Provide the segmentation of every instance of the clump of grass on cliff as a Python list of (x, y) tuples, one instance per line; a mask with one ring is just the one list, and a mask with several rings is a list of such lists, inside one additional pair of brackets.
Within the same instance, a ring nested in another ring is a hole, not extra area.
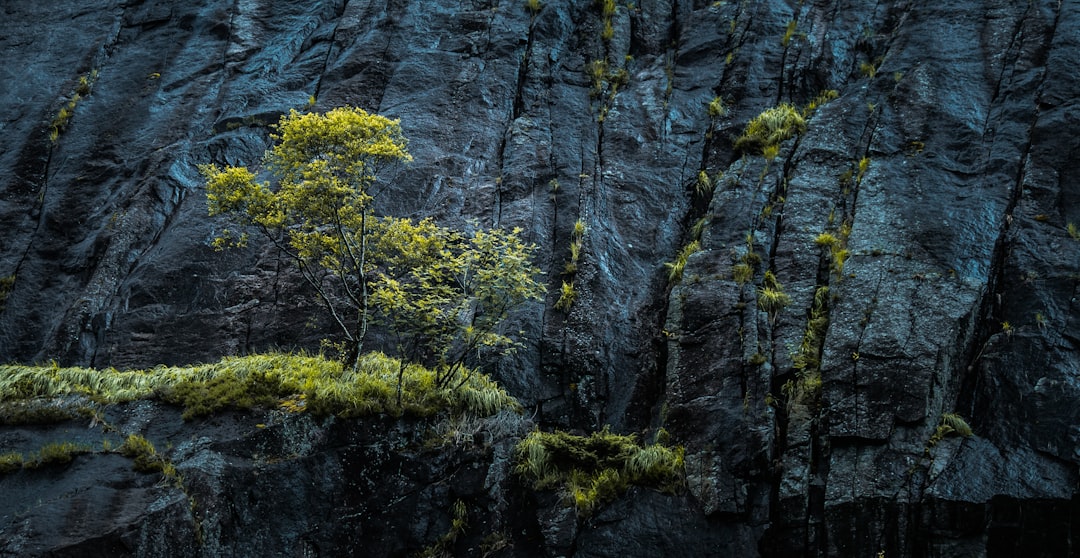
[(631, 485), (647, 486), (674, 493), (682, 489), (684, 482), (683, 447), (670, 448), (661, 444), (641, 445), (634, 436), (612, 434), (606, 429), (587, 436), (578, 436), (559, 431), (548, 433), (537, 431), (531, 433), (517, 445), (515, 472), (529, 482), (535, 490), (562, 489), (569, 504), (574, 505), (581, 516), (588, 516), (601, 505), (618, 497)]
[[(148, 370), (102, 370), (72, 367), (0, 365), (0, 402), (71, 395), (80, 395), (102, 403), (116, 403), (141, 399), (158, 399), (184, 407), (184, 418), (188, 419), (227, 409), (240, 409), (281, 405), (284, 410), (347, 417), (377, 414), (427, 416), (442, 412), (487, 416), (504, 409), (520, 409), (517, 401), (485, 375), (474, 371), (464, 374), (462, 380), (446, 387), (436, 387), (436, 371), (414, 364), (408, 364), (402, 369), (400, 360), (376, 352), (362, 355), (354, 369), (343, 367), (341, 363), (321, 356), (276, 353), (224, 358), (221, 362), (184, 367), (159, 367)], [(398, 373), (402, 379), (400, 403), (398, 397)]]
[(777, 148), (781, 142), (806, 131), (806, 122), (801, 112), (793, 106), (785, 103), (775, 107), (767, 109), (749, 122), (743, 132), (736, 140), (734, 146), (738, 151), (764, 153), (766, 149)]

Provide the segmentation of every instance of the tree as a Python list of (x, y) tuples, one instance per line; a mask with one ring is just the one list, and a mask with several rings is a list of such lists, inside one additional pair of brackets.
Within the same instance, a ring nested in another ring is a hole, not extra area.
[[(500, 329), (513, 307), (542, 295), (544, 288), (536, 279), (540, 272), (530, 261), (535, 247), (521, 242), (518, 231), (478, 230), (470, 236), (435, 225), (430, 219), (417, 222), (393, 217), (376, 218), (373, 211), (374, 187), (385, 166), (412, 160), (398, 121), (346, 106), (323, 114), (293, 112), (282, 117), (272, 138), (277, 141), (262, 162), (276, 180), (275, 189), (244, 167), (203, 166), (210, 215), (230, 215), (242, 226), (258, 230), (294, 261), (339, 330), (346, 362), (355, 363), (361, 352), (370, 321), (377, 316), (397, 338), (401, 359), (436, 367), (439, 385), (449, 385), (470, 357), (483, 349), (506, 351), (515, 345)], [(226, 231), (214, 243), (219, 248), (246, 243), (247, 236)]]
[(524, 244), (519, 236), (520, 230), (477, 230), (470, 235), (439, 227), (428, 218), (415, 224), (406, 219), (387, 218), (380, 222), (379, 235), (372, 252), (386, 265), (373, 283), (372, 301), (382, 320), (396, 336), (402, 361), (420, 362), (436, 371), (436, 384), (440, 387), (448, 385), (467, 367), (469, 357), (489, 351), (499, 353), (513, 349), (517, 344), (500, 328), (512, 309), (530, 299), (540, 298), (546, 288), (536, 280), (540, 271), (530, 262), (534, 246)]

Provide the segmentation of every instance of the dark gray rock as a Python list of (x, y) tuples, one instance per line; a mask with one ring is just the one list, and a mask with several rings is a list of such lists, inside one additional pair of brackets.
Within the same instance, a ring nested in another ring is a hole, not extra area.
[[(402, 120), (415, 162), (392, 173), (377, 205), (388, 214), (435, 217), (445, 224), (522, 227), (550, 281), (548, 299), (520, 312), (526, 346), (490, 369), (544, 426), (651, 432), (662, 426), (687, 450), (688, 496), (673, 499), (639, 492), (538, 550), (561, 519), (535, 521), (537, 503), (507, 487), (508, 436), (502, 456), (388, 454), (372, 478), (415, 491), (402, 505), (419, 519), (386, 526), (319, 507), (325, 494), (352, 495), (341, 505), (357, 514), (386, 493), (340, 484), (378, 436), (362, 427), (306, 425), (296, 437), (329, 436), (285, 465), (252, 465), (258, 436), (278, 436), (234, 416), (213, 427), (187, 425), (155, 408), (114, 417), (128, 428), (169, 440), (199, 495), (232, 511), (201, 518), (206, 555), (243, 555), (250, 550), (362, 552), (335, 537), (366, 528), (363, 551), (392, 554), (418, 549), (446, 530), (453, 496), (509, 504), (484, 520), (514, 533), (512, 554), (663, 555), (687, 538), (706, 541), (721, 555), (1059, 555), (1076, 553), (1073, 523), (1080, 437), (1077, 427), (1080, 246), (1076, 115), (1080, 8), (1074, 2), (680, 2), (648, 0), (618, 6), (607, 41), (599, 5), (551, 1), (532, 15), (520, 0), (456, 2), (98, 2), (6, 3), (0, 23), (0, 143), (0, 277), (16, 277), (0, 316), (0, 360), (125, 367), (188, 363), (272, 348), (316, 348), (330, 329), (284, 257), (265, 245), (216, 254), (208, 243), (227, 223), (207, 217), (198, 163), (255, 164), (269, 144), (268, 126), (289, 110), (355, 105)], [(3, 528), (12, 554), (84, 553), (93, 540), (111, 553), (188, 551), (194, 521), (174, 491), (156, 487), (111, 456), (79, 457), (68, 469), (17, 473), (2, 480), (11, 500)], [(784, 142), (775, 161), (734, 151), (734, 139), (753, 116), (783, 101), (802, 106), (826, 88), (840, 94), (809, 117), (807, 133)], [(828, 286), (828, 326), (820, 351), (821, 388), (806, 400), (789, 401), (784, 393), (819, 287)], [(669, 286), (666, 271), (700, 217), (707, 219), (701, 250), (689, 258), (681, 283)], [(792, 302), (773, 317), (756, 308), (764, 270), (773, 270)], [(120, 496), (132, 504), (110, 522), (49, 521)], [(838, 274), (815, 236), (846, 226), (848, 258)], [(53, 144), (49, 137), (53, 120), (92, 69), (98, 76)], [(976, 435), (928, 443), (945, 413), (959, 413)], [(576, 275), (563, 276), (572, 227), (580, 219), (588, 232)], [(762, 260), (749, 284), (733, 282), (732, 267), (746, 253), (748, 237)], [(427, 473), (461, 467), (453, 489), (407, 470), (419, 459), (430, 463)], [(561, 282), (572, 279), (580, 295), (569, 313), (553, 309)], [(40, 438), (4, 427), (0, 453)], [(585, 67), (599, 59), (612, 73), (597, 93)], [(36, 506), (28, 495), (62, 476), (47, 504)], [(693, 193), (701, 170), (717, 184), (711, 195)], [(706, 104), (719, 95), (731, 111), (711, 118)], [(276, 466), (315, 484), (295, 487)], [(248, 533), (250, 542), (225, 543), (224, 533)], [(629, 79), (613, 91), (618, 69)]]

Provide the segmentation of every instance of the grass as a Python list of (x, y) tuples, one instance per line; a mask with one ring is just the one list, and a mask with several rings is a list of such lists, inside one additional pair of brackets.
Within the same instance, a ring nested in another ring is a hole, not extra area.
[(950, 436), (969, 437), (973, 435), (973, 431), (965, 420), (960, 415), (949, 413), (944, 413), (941, 418), (941, 422), (937, 427), (934, 433), (928, 441), (926, 451), (933, 447), (943, 439)]
[(741, 135), (736, 139), (734, 147), (744, 153), (751, 152), (763, 153), (766, 147), (777, 146), (784, 141), (806, 131), (806, 122), (800, 111), (790, 104), (786, 103), (767, 109), (749, 122)]
[(534, 490), (561, 489), (568, 504), (574, 505), (580, 516), (589, 516), (600, 506), (618, 497), (631, 485), (651, 487), (670, 493), (678, 493), (684, 486), (683, 447), (666, 447), (661, 444), (641, 445), (634, 436), (612, 434), (606, 429), (587, 436), (578, 436), (559, 431), (549, 433), (533, 431), (517, 445), (515, 473), (527, 480)]
[(40, 448), (36, 455), (23, 461), (22, 466), (25, 469), (35, 469), (42, 466), (53, 465), (61, 465), (69, 463), (78, 455), (92, 452), (91, 447), (80, 444), (76, 444), (72, 442), (58, 442), (45, 445)]
[(711, 194), (715, 188), (715, 184), (706, 171), (702, 170), (698, 173), (694, 186), (694, 193), (703, 198)]
[(701, 246), (700, 241), (694, 240), (683, 247), (678, 254), (674, 262), (667, 262), (664, 264), (668, 271), (668, 278), (671, 283), (677, 283), (681, 281), (684, 269), (688, 259), (691, 255), (701, 250)]
[(708, 116), (713, 119), (717, 119), (725, 115), (728, 111), (721, 97), (717, 96), (712, 99), (707, 105)]
[(399, 361), (376, 351), (361, 356), (355, 369), (345, 369), (340, 362), (321, 356), (275, 353), (226, 358), (216, 363), (184, 367), (160, 367), (149, 370), (120, 371), (113, 369), (62, 368), (58, 366), (0, 365), (0, 402), (80, 394), (100, 403), (116, 403), (141, 399), (159, 399), (184, 407), (184, 418), (192, 418), (224, 409), (271, 405), (280, 400), (302, 395), (302, 410), (316, 414), (346, 417), (380, 414), (426, 416), (442, 412), (488, 416), (504, 409), (519, 409), (518, 402), (484, 374), (469, 370), (454, 386), (436, 388), (436, 371), (414, 364), (407, 365), (402, 376), (402, 404), (397, 403)]
[(573, 282), (569, 282), (563, 281), (560, 291), (560, 296), (554, 306), (557, 309), (566, 312), (570, 310), (577, 297), (577, 292)]
[(772, 271), (766, 271), (764, 276), (763, 285), (758, 288), (758, 307), (769, 314), (771, 320), (775, 319), (775, 315), (786, 306), (791, 303), (791, 298), (783, 290), (782, 286), (778, 281)]

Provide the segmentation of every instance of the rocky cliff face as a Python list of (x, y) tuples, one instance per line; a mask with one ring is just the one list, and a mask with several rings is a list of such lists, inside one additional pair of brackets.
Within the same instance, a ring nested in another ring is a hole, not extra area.
[[(399, 453), (409, 435), (388, 425), (396, 468), (420, 467), (403, 494), (438, 493), (400, 515), (369, 547), (341, 542), (373, 532), (343, 518), (368, 507), (374, 493), (343, 489), (375, 435), (358, 425), (309, 426), (318, 443), (273, 481), (217, 463), (258, 453), (218, 426), (177, 424), (158, 438), (175, 442), (176, 461), (205, 483), (201, 502), (232, 502), (230, 521), (211, 515), (192, 520), (182, 497), (98, 460), (70, 468), (53, 498), (35, 505), (32, 494), (53, 478), (20, 473), (20, 496), (5, 509), (0, 533), (26, 535), (6, 552), (62, 553), (94, 539), (138, 555), (160, 555), (171, 540), (251, 540), (250, 546), (202, 547), (204, 555), (353, 555), (414, 552), (446, 529), (448, 504), (463, 495), (516, 544), (501, 555), (655, 556), (675, 548), (694, 555), (837, 556), (1063, 555), (1075, 552), (1079, 438), (1076, 290), (1080, 281), (1080, 209), (1077, 117), (1080, 4), (1052, 0), (935, 2), (721, 1), (640, 0), (605, 13), (602, 3), (548, 1), (535, 12), (520, 0), (453, 2), (8, 2), (0, 26), (3, 147), (0, 151), (0, 276), (4, 278), (0, 360), (122, 367), (186, 363), (257, 350), (319, 346), (318, 312), (282, 257), (265, 246), (217, 254), (208, 242), (225, 224), (207, 217), (198, 163), (255, 164), (269, 143), (267, 125), (292, 108), (352, 105), (400, 119), (416, 162), (397, 171), (377, 203), (388, 213), (524, 229), (549, 276), (549, 299), (520, 316), (530, 343), (492, 373), (548, 427), (645, 431), (663, 426), (687, 450), (687, 495), (675, 499), (646, 492), (621, 500), (585, 523), (558, 513), (558, 506), (514, 491), (502, 474), (457, 479), (466, 468), (497, 468), (507, 451), (450, 451), (434, 462)], [(735, 149), (735, 139), (753, 117), (784, 102), (802, 109), (827, 89), (838, 95), (807, 112), (806, 132), (784, 141), (776, 153)], [(79, 541), (42, 527), (80, 502), (97, 505), (105, 499), (123, 508), (117, 520), (80, 524)], [(574, 276), (562, 275), (575, 222), (585, 223), (584, 248)], [(6, 433), (7, 446), (18, 449), (59, 433), (45, 428)], [(757, 299), (777, 282), (789, 299), (781, 309), (764, 310)], [(975, 434), (965, 438), (938, 428), (952, 414), (965, 418)], [(568, 313), (553, 307), (564, 279), (579, 293)], [(666, 267), (695, 238), (678, 281)], [(146, 408), (151, 423), (177, 423), (167, 410)], [(116, 480), (100, 499), (66, 497), (103, 490), (97, 478)], [(328, 493), (354, 499), (337, 507), (320, 500)]]

